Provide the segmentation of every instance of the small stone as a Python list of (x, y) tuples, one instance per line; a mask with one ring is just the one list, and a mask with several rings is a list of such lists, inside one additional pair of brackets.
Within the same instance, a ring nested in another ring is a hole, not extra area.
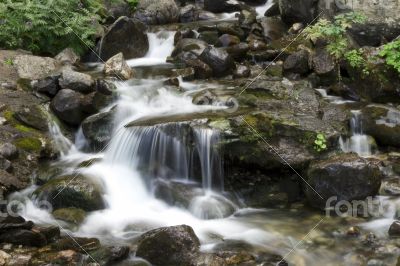
[(394, 221), (390, 227), (388, 233), (390, 237), (400, 237), (400, 221)]
[(346, 233), (349, 236), (359, 236), (360, 234), (360, 228), (356, 226), (353, 226), (349, 228)]

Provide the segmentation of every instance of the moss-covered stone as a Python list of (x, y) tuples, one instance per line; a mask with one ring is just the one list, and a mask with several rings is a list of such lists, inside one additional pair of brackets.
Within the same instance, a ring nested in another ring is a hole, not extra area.
[(84, 210), (72, 207), (68, 208), (64, 208), (56, 210), (52, 213), (55, 218), (61, 220), (78, 225), (82, 223), (86, 217), (86, 213)]
[(29, 152), (40, 152), (40, 151), (42, 148), (42, 143), (40, 139), (33, 137), (24, 137), (26, 138), (21, 138), (14, 141), (14, 145), (17, 146), (17, 147)]

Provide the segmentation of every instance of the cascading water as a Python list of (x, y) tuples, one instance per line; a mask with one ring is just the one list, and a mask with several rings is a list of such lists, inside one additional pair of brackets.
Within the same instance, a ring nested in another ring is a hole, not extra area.
[(364, 134), (363, 130), (362, 119), (362, 115), (361, 111), (357, 110), (352, 110), (352, 117), (350, 121), (350, 127), (352, 136), (348, 139), (344, 139), (341, 137), (339, 141), (341, 149), (345, 152), (354, 152), (362, 156), (369, 156), (372, 154), (370, 141), (371, 139), (369, 136)]

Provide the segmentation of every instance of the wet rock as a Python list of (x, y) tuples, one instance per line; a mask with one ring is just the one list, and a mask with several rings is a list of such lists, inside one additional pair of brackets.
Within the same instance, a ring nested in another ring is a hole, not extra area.
[(276, 0), (271, 1), (273, 2), (271, 7), (265, 12), (264, 16), (269, 17), (279, 16), (280, 14), (279, 6), (279, 2), (280, 1)]
[(400, 221), (394, 221), (391, 225), (389, 229), (388, 233), (390, 237), (400, 237)]
[(171, 265), (180, 266), (190, 266), (195, 265), (194, 260), (196, 255), (199, 253), (200, 243), (192, 228), (186, 225), (178, 225), (180, 226), (164, 227), (149, 231), (144, 234), (140, 237), (137, 250), (136, 255), (149, 261), (152, 265), (157, 266)]
[(84, 118), (88, 116), (89, 115), (102, 111), (100, 110), (107, 106), (112, 102), (114, 98), (113, 95), (106, 95), (97, 91), (96, 91), (89, 94), (83, 96), (81, 103), (82, 107), (82, 109), (84, 112)]
[(379, 144), (397, 147), (400, 147), (400, 110), (396, 108), (384, 105), (373, 104), (367, 106), (362, 110), (363, 116), (363, 121), (364, 129), (367, 134), (372, 136), (376, 139)]
[(107, 60), (107, 61), (104, 66), (104, 71), (105, 75), (109, 76), (113, 76), (119, 79), (120, 80), (127, 80), (133, 77), (134, 75), (134, 71), (129, 67), (124, 58), (122, 53), (119, 53)]
[(174, 57), (183, 52), (188, 52), (190, 51), (197, 55), (200, 55), (208, 45), (205, 41), (200, 40), (196, 39), (184, 38), (179, 41), (176, 45), (171, 55)]
[(61, 64), (64, 65), (74, 65), (78, 63), (80, 59), (80, 57), (76, 54), (72, 48), (66, 48), (57, 55), (55, 56), (55, 60)]
[(337, 74), (335, 68), (336, 65), (332, 56), (324, 49), (317, 49), (313, 55), (312, 54), (311, 63), (312, 67), (314, 71), (320, 78), (322, 82), (322, 84), (332, 84), (333, 81), (337, 78)]
[(226, 12), (230, 13), (231, 12), (240, 11), (240, 5), (237, 1), (233, 0), (221, 0), (217, 1), (213, 0), (204, 0), (204, 10), (210, 11), (216, 13), (221, 13)]
[(107, 0), (104, 2), (106, 14), (106, 20), (105, 24), (108, 25), (113, 23), (120, 17), (124, 16), (128, 17), (132, 17), (132, 10), (133, 12), (131, 5), (127, 2), (123, 1), (119, 1)]
[(353, 226), (349, 228), (346, 233), (349, 236), (353, 236), (357, 237), (360, 236), (361, 232), (360, 234), (360, 228), (356, 226)]
[(174, 45), (176, 46), (179, 41), (183, 39), (196, 39), (196, 34), (193, 30), (189, 29), (184, 29), (176, 32), (174, 36)]
[(232, 72), (235, 68), (235, 64), (233, 59), (227, 52), (220, 48), (211, 47), (207, 47), (200, 56), (200, 59), (211, 67), (213, 71), (213, 75), (217, 77), (225, 76), (226, 75), (232, 73)]
[(42, 57), (30, 55), (17, 55), (13, 61), (13, 65), (14, 65), (17, 71), (19, 78), (24, 79), (32, 80), (36, 80), (44, 78), (48, 76), (57, 70), (57, 65), (55, 60), (51, 58), (46, 57)]
[(8, 243), (18, 245), (28, 246), (41, 247), (46, 245), (47, 243), (46, 237), (42, 234), (31, 230), (21, 229), (13, 229), (6, 232), (1, 233), (0, 236), (0, 243)]
[(203, 195), (197, 196), (192, 199), (190, 203), (189, 209), (192, 214), (196, 217), (200, 219), (206, 220), (215, 219), (220, 219), (228, 217), (232, 215), (236, 211), (237, 207), (230, 200), (225, 197), (221, 195), (215, 194), (205, 194)]
[(217, 25), (217, 29), (220, 35), (227, 34), (233, 35), (238, 37), (240, 40), (244, 40), (246, 35), (244, 31), (239, 25), (237, 22), (223, 22), (218, 24)]
[(234, 78), (246, 78), (250, 76), (251, 72), (250, 68), (244, 65), (236, 65), (236, 68), (233, 73)]
[(146, 24), (151, 25), (159, 25), (173, 23), (178, 22), (180, 13), (177, 5), (174, 0), (143, 0), (139, 2), (134, 17)]
[(194, 75), (195, 79), (206, 79), (211, 77), (213, 73), (213, 71), (209, 65), (198, 59), (191, 59), (193, 60), (188, 60), (185, 62), (186, 64), (187, 65), (194, 69)]
[(94, 81), (90, 75), (78, 72), (69, 69), (63, 71), (61, 76), (59, 80), (59, 84), (62, 89), (68, 89), (83, 93), (88, 93), (93, 91), (94, 89), (93, 84), (94, 86)]
[(89, 142), (89, 145), (95, 150), (100, 150), (108, 144), (111, 139), (112, 135), (113, 127), (114, 125), (113, 120), (115, 112), (113, 111), (109, 111), (107, 112), (99, 113), (91, 116), (85, 119), (82, 123), (82, 131), (84, 135)]
[(14, 216), (8, 215), (8, 216), (0, 218), (0, 234), (4, 232), (7, 232), (11, 230), (18, 229), (23, 229), (28, 230), (32, 229), (33, 225), (34, 225), (33, 222), (29, 221), (26, 221), (23, 217), (19, 216)]
[[(106, 61), (113, 56), (121, 52), (122, 52), (125, 59), (128, 59), (142, 57), (146, 54), (149, 48), (149, 44), (148, 39), (146, 32), (146, 28), (144, 24), (137, 20), (125, 17), (121, 17), (111, 25), (105, 33), (101, 41), (100, 49), (99, 53), (102, 59), (102, 60)], [(126, 40), (122, 43), (121, 40)]]
[(5, 143), (0, 146), (0, 155), (7, 159), (12, 160), (17, 158), (19, 153), (15, 145), (14, 145), (10, 143)]
[(23, 124), (36, 129), (43, 131), (47, 131), (48, 129), (48, 120), (46, 115), (43, 110), (39, 106), (35, 105), (31, 106), (27, 106), (15, 112), (14, 116), (17, 120)]
[(55, 210), (52, 214), (56, 219), (62, 220), (66, 222), (76, 224), (74, 225), (79, 225), (83, 222), (86, 217), (86, 213), (84, 210), (72, 207), (68, 208), (63, 208)]
[(198, 20), (198, 11), (195, 5), (191, 4), (185, 6), (180, 9), (179, 21), (182, 23), (186, 23), (196, 21)]
[(96, 82), (95, 87), (98, 92), (104, 95), (112, 95), (117, 89), (115, 85), (113, 83), (106, 80), (101, 79), (97, 79)]
[(309, 203), (313, 206), (322, 209), (330, 207), (337, 202), (343, 200), (347, 201), (362, 200), (369, 196), (375, 196), (379, 190), (383, 176), (379, 169), (378, 161), (371, 160), (359, 157), (354, 154), (343, 154), (328, 159), (313, 163), (310, 166), (307, 173), (308, 182), (310, 186), (305, 187), (305, 192)]
[(125, 246), (120, 246), (122, 247), (102, 247), (95, 251), (91, 252), (91, 255), (96, 262), (101, 265), (112, 265), (124, 260), (128, 257), (129, 253), (129, 247)]
[(73, 126), (77, 126), (81, 123), (85, 116), (83, 111), (83, 107), (82, 102), (84, 97), (81, 93), (68, 89), (62, 89), (56, 95), (51, 102), (50, 106), (52, 110), (57, 116), (59, 118), (63, 121)]
[(381, 190), (381, 194), (385, 195), (394, 196), (400, 196), (400, 182), (399, 178), (391, 178), (393, 179), (385, 180), (382, 183)]
[(59, 238), (60, 238), (60, 228), (57, 226), (50, 226), (46, 227), (42, 226), (35, 226), (30, 230), (32, 231), (44, 235), (47, 241), (47, 243), (49, 243), (53, 242)]
[(41, 199), (49, 201), (49, 202), (55, 210), (62, 208), (66, 208), (73, 207), (82, 209), (86, 211), (90, 211), (99, 210), (104, 208), (104, 203), (102, 197), (101, 186), (92, 179), (92, 178), (81, 175), (65, 176), (53, 179), (48, 182), (44, 185), (40, 187), (33, 193)]
[(2, 156), (0, 154), (0, 170), (5, 170), (7, 172), (11, 172), (12, 170), (12, 166), (11, 162)]
[(255, 11), (250, 9), (249, 10), (245, 9), (241, 11), (239, 17), (239, 24), (241, 28), (246, 30), (249, 31), (251, 30), (254, 23), (257, 23), (257, 15)]
[(221, 45), (218, 32), (216, 31), (202, 31), (199, 36), (198, 38), (206, 42), (211, 45), (217, 46), (217, 47), (221, 46)]
[(285, 72), (294, 73), (303, 75), (308, 73), (310, 71), (309, 62), (309, 55), (308, 51), (304, 50), (301, 50), (297, 52), (288, 56), (286, 60), (284, 61), (283, 68)]
[(157, 179), (154, 183), (154, 195), (158, 198), (173, 206), (178, 206), (188, 208), (192, 199), (198, 196), (202, 195), (202, 192), (195, 183), (188, 183), (188, 184), (180, 182), (173, 181), (169, 181), (162, 179)]
[(360, 97), (356, 92), (355, 90), (354, 90), (349, 86), (343, 83), (337, 83), (329, 88), (329, 94), (337, 95), (340, 96), (345, 99), (355, 101), (360, 101)]
[(226, 51), (237, 61), (242, 61), (249, 50), (250, 49), (248, 44), (243, 42), (240, 43), (229, 47), (226, 47)]
[(101, 247), (100, 242), (97, 238), (93, 238), (75, 237), (72, 238), (68, 236), (59, 239), (54, 243), (51, 244), (52, 249), (58, 251), (68, 250), (72, 250), (76, 252), (82, 252), (82, 247), (84, 247), (87, 252), (91, 252), (91, 251), (99, 249)]
[(223, 35), (219, 37), (219, 41), (223, 47), (226, 47), (236, 45), (240, 43), (240, 39), (236, 36), (227, 34), (223, 34)]
[(291, 25), (297, 22), (300, 22), (306, 24), (310, 23), (314, 18), (313, 10), (314, 2), (313, 0), (279, 0), (279, 7), (282, 20), (288, 25)]
[(373, 20), (360, 24), (355, 24), (351, 26), (348, 30), (348, 32), (353, 39), (360, 47), (369, 46), (373, 46), (377, 47), (387, 42), (390, 42), (396, 38), (400, 35), (400, 27), (398, 21), (389, 23), (384, 21), (380, 18)]
[(51, 97), (54, 97), (60, 89), (58, 81), (60, 76), (58, 75), (53, 75), (55, 76), (50, 76), (43, 79), (38, 80), (33, 83), (32, 86), (33, 89), (38, 92), (43, 93)]
[(195, 76), (195, 72), (194, 68), (190, 67), (187, 68), (179, 69), (177, 69), (173, 70), (174, 77), (175, 76), (180, 76), (185, 81), (190, 81), (194, 80)]
[(218, 18), (214, 13), (207, 11), (203, 10), (199, 10), (198, 15), (198, 20), (201, 21), (213, 20), (217, 20)]

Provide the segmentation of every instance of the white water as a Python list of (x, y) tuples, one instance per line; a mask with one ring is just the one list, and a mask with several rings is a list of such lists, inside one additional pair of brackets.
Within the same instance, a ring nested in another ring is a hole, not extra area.
[(260, 17), (264, 17), (266, 11), (271, 8), (273, 4), (273, 0), (267, 0), (267, 1), (264, 5), (256, 7), (256, 11), (258, 19)]
[(340, 147), (345, 152), (354, 152), (361, 156), (366, 157), (372, 155), (371, 146), (370, 142), (371, 138), (370, 136), (364, 134), (363, 130), (362, 119), (362, 114), (360, 110), (352, 110), (352, 117), (350, 121), (350, 125), (352, 137), (345, 139), (341, 137), (339, 141)]

